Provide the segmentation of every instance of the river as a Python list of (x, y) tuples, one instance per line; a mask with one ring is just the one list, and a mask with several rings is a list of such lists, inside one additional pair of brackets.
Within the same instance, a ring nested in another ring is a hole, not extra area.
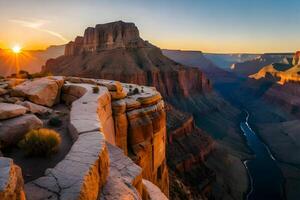
[(248, 170), (251, 183), (250, 191), (247, 196), (247, 200), (280, 200), (284, 199), (283, 191), (282, 188), (284, 179), (274, 157), (267, 146), (265, 145), (251, 128), (248, 122), (250, 116), (247, 111), (245, 120), (240, 123), (240, 127), (246, 139), (249, 146), (255, 154), (255, 158), (251, 160), (245, 161), (245, 165)]

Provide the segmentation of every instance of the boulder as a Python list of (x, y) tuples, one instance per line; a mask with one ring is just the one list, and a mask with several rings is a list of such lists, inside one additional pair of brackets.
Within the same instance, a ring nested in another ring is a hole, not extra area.
[(8, 90), (4, 89), (5, 88), (0, 88), (0, 96), (1, 96), (8, 93)]
[(64, 85), (62, 88), (62, 101), (64, 101), (67, 105), (71, 105), (73, 101), (77, 100), (78, 99), (83, 96), (86, 92), (87, 91), (86, 88), (80, 86), (74, 85)]
[(19, 116), (25, 114), (27, 110), (27, 108), (23, 106), (14, 104), (4, 103), (0, 103), (0, 120), (8, 119), (11, 118)]
[(17, 142), (23, 138), (23, 137), (29, 130), (34, 129), (40, 128), (43, 126), (43, 122), (34, 115), (32, 114), (27, 114), (22, 116), (14, 118), (1, 121), (0, 130), (0, 142), (3, 146), (7, 146), (12, 144), (16, 144)]
[(143, 199), (146, 200), (168, 200), (168, 199), (162, 192), (158, 187), (151, 182), (147, 180), (143, 179), (142, 182), (144, 186)]
[(9, 158), (4, 157), (0, 157), (0, 199), (3, 200), (25, 200), (25, 196), (23, 187), (24, 185), (21, 169), (18, 166), (14, 165), (13, 160)]
[(44, 114), (48, 114), (52, 112), (53, 110), (49, 108), (39, 105), (33, 103), (28, 101), (24, 101), (26, 102), (22, 102), (18, 103), (18, 104), (27, 108), (29, 112), (33, 113), (34, 114), (40, 114), (40, 115)]
[(142, 200), (142, 199), (139, 194), (134, 187), (128, 184), (124, 183), (124, 181), (120, 178), (119, 177), (109, 176), (108, 180), (104, 188), (103, 189), (102, 194), (100, 198), (100, 200), (118, 200), (122, 199), (131, 200)]
[(20, 102), (24, 101), (24, 98), (20, 97), (12, 97), (8, 95), (5, 95), (4, 97), (4, 101), (2, 102), (14, 104)]
[(156, 92), (156, 93), (150, 96), (141, 96), (137, 98), (137, 102), (138, 101), (143, 105), (151, 105), (156, 103), (162, 99), (162, 95), (161, 97), (160, 93)]
[(43, 77), (45, 78), (34, 79), (33, 81), (29, 80), (19, 85), (18, 85), (14, 88), (13, 89), (11, 93), (12, 96), (19, 96), (28, 98), (28, 99), (34, 103), (50, 107), (59, 102), (61, 86), (62, 87), (64, 83), (64, 81), (63, 77)]

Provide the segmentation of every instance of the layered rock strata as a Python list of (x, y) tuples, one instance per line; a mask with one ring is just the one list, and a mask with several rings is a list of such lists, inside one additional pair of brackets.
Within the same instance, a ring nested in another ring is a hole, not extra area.
[[(69, 77), (61, 88), (62, 93), (60, 99), (71, 106), (69, 130), (74, 142), (68, 155), (53, 168), (47, 169), (44, 176), (25, 184), (26, 199), (118, 199), (128, 198), (133, 199), (158, 199), (155, 197), (166, 197), (161, 191), (168, 195), (168, 172), (165, 155), (166, 130), (164, 104), (161, 95), (154, 88), (128, 84), (112, 81)], [(154, 185), (142, 183), (142, 178), (151, 181)], [(153, 195), (148, 192), (155, 191)], [(128, 124), (125, 129), (123, 124)], [(138, 88), (139, 92), (133, 89)]]
[(3, 200), (25, 200), (25, 197), (23, 185), (23, 181), (21, 169), (16, 165), (14, 164), (12, 159), (1, 157), (0, 158), (0, 199)]
[[(155, 184), (168, 196), (168, 170), (166, 164), (165, 148), (166, 144), (166, 115), (164, 109), (164, 104), (161, 95), (154, 88), (136, 85), (134, 84), (119, 84), (121, 82), (71, 77), (66, 79), (74, 83), (83, 85), (88, 83), (103, 86), (108, 89), (111, 95), (112, 101), (111, 105), (103, 102), (110, 102), (110, 100), (101, 100), (103, 108), (98, 108), (98, 114), (101, 122), (106, 122), (100, 127), (94, 126), (95, 123), (87, 125), (84, 120), (83, 122), (90, 130), (99, 128), (102, 129), (108, 142), (117, 146), (123, 150), (125, 154), (129, 156), (133, 161), (143, 169), (143, 178), (151, 181)], [(86, 111), (82, 110), (74, 111), (74, 113), (81, 113), (80, 117), (84, 116)], [(139, 93), (132, 93), (135, 89), (139, 91)], [(84, 102), (88, 102), (90, 100), (84, 100)], [(106, 114), (103, 114), (105, 109)], [(71, 112), (71, 118), (72, 120), (72, 111)], [(78, 121), (74, 124), (79, 124)], [(75, 114), (73, 116), (79, 116)]]
[(210, 191), (211, 185), (215, 178), (215, 175), (213, 171), (206, 167), (205, 162), (207, 157), (214, 149), (215, 143), (211, 137), (198, 128), (196, 126), (192, 115), (180, 111), (168, 104), (167, 107), (168, 147), (167, 151), (168, 165), (172, 173), (172, 181), (170, 184), (170, 189), (171, 197), (175, 199), (186, 198), (198, 199), (204, 198), (210, 195)]
[(42, 69), (43, 72), (50, 72), (54, 74), (73, 76), (77, 76), (93, 78), (102, 78), (116, 80), (123, 82), (155, 86), (164, 97), (168, 96), (172, 97), (176, 95), (181, 95), (187, 97), (196, 91), (202, 91), (202, 89), (209, 86), (202, 72), (195, 68), (188, 68), (164, 56), (159, 48), (154, 46), (140, 37), (137, 27), (132, 23), (127, 23), (120, 21), (111, 23), (96, 25), (94, 28), (90, 27), (86, 29), (83, 38), (83, 42), (77, 37), (74, 42), (70, 42), (66, 47), (66, 54), (56, 59), (50, 59)]

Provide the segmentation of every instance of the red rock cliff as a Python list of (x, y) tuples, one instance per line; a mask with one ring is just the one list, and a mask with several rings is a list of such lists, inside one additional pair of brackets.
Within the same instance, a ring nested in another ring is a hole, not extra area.
[(196, 91), (198, 92), (210, 87), (202, 72), (195, 68), (186, 67), (164, 56), (160, 49), (141, 39), (137, 27), (132, 23), (127, 23), (120, 21), (111, 23), (98, 25), (94, 28), (89, 27), (85, 31), (83, 39), (77, 37), (75, 41), (70, 43), (66, 46), (65, 55), (58, 58), (48, 60), (42, 71), (47, 72), (51, 72), (54, 74), (78, 76), (94, 78), (102, 78), (118, 80), (124, 82), (155, 86), (160, 91), (163, 96), (171, 97), (177, 95), (186, 97)]

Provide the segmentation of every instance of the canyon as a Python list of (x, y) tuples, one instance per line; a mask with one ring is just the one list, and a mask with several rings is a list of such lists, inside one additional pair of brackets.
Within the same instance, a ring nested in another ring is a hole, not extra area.
[[(251, 73), (259, 73), (260, 70), (265, 71), (270, 68), (268, 65), (283, 67), (282, 70), (292, 68), (297, 68), (297, 64), (298, 53), (293, 54), (289, 53), (281, 53), (270, 56), (276, 59), (266, 64), (265, 60), (260, 58), (252, 60), (245, 61), (245, 66), (241, 63), (238, 64), (240, 68), (244, 68), (243, 73), (239, 73), (233, 69), (233, 71), (228, 70), (209, 76), (212, 84), (216, 91), (236, 108), (242, 111), (247, 110), (250, 115), (248, 123), (261, 141), (270, 151), (274, 158), (276, 165), (280, 170), (281, 175), (284, 180), (282, 186), (284, 197), (275, 196), (276, 198), (291, 199), (296, 199), (300, 196), (297, 188), (299, 188), (299, 171), (298, 156), (293, 155), (298, 155), (299, 147), (298, 148), (299, 139), (297, 134), (299, 119), (298, 109), (299, 93), (297, 93), (299, 85), (296, 81), (284, 81), (284, 83), (280, 83), (280, 77), (275, 76), (278, 73), (266, 73), (259, 79), (250, 78)], [(182, 56), (177, 60), (182, 60), (183, 55), (188, 57), (189, 52), (182, 51)], [(196, 66), (201, 67), (201, 63), (192, 63)], [(203, 57), (203, 55), (198, 54), (198, 57)], [(176, 61), (176, 57), (170, 57)], [(223, 56), (217, 58), (221, 60)], [(214, 67), (211, 72), (215, 72)], [(288, 60), (289, 66), (286, 66)], [(258, 173), (256, 176), (260, 176)]]
[[(299, 171), (299, 118), (300, 114), (299, 65), (299, 53), (231, 54), (217, 54), (192, 51), (162, 49), (141, 38), (137, 27), (132, 23), (119, 21), (86, 28), (82, 36), (78, 36), (72, 41), (65, 45), (50, 48), (37, 54), (37, 61), (24, 70), (57, 76), (64, 76), (65, 83), (61, 89), (61, 99), (68, 106), (72, 105), (70, 126), (71, 138), (82, 145), (86, 143), (80, 137), (80, 133), (86, 133), (81, 128), (87, 128), (89, 133), (95, 124), (81, 124), (89, 114), (83, 109), (76, 110), (76, 106), (91, 88), (94, 84), (107, 91), (107, 97), (110, 101), (99, 100), (102, 106), (106, 107), (100, 117), (100, 122), (104, 124), (102, 131), (106, 140), (106, 145), (100, 145), (108, 151), (105, 160), (110, 160), (110, 173), (106, 173), (106, 178), (99, 179), (101, 193), (108, 199), (117, 198), (122, 194), (129, 194), (134, 199), (155, 199), (154, 194), (158, 194), (159, 198), (182, 199), (258, 199), (264, 194), (281, 199), (296, 200), (299, 195), (300, 178)], [(270, 160), (273, 172), (283, 179), (274, 193), (260, 190), (261, 186), (251, 183), (260, 174), (261, 157), (271, 154), (275, 161)], [(13, 96), (25, 96), (20, 90), (32, 92), (26, 84), (18, 90), (21, 80), (10, 77), (10, 84), (14, 87)], [(24, 102), (20, 105), (40, 104), (52, 98), (36, 99), (27, 94), (28, 102)], [(39, 181), (29, 184), (25, 178), (25, 192), (37, 190), (36, 185), (40, 185)], [(7, 97), (7, 93), (1, 89), (0, 95), (5, 95), (0, 100), (10, 103), (16, 99)], [(246, 163), (255, 163), (257, 157), (260, 163), (255, 165), (255, 169), (249, 170)], [(120, 174), (116, 170), (123, 162), (128, 164)], [(245, 110), (249, 113), (249, 120), (243, 126)], [(254, 133), (257, 137), (255, 144), (248, 143)], [(42, 179), (53, 179), (52, 174), (46, 173)], [(11, 165), (18, 172), (12, 172), (20, 175), (16, 163)], [(253, 190), (258, 191), (257, 196), (249, 196)], [(5, 76), (14, 71), (0, 71)], [(120, 194), (112, 192), (120, 186)], [(55, 196), (61, 193), (50, 188)], [(268, 151), (258, 151), (264, 145)], [(14, 192), (20, 195), (24, 195), (22, 190)], [(55, 104), (54, 100), (44, 106)], [(97, 137), (92, 134), (84, 137)], [(81, 111), (83, 119), (79, 118)], [(115, 134), (105, 134), (112, 131)], [(120, 178), (114, 179), (114, 174)]]
[[(168, 138), (167, 154), (168, 164), (171, 176), (170, 192), (172, 200), (188, 194), (196, 199), (203, 198), (220, 198), (225, 197), (229, 199), (242, 198), (248, 189), (248, 176), (242, 160), (251, 156), (249, 150), (244, 143), (243, 138), (239, 133), (239, 123), (235, 120), (239, 118), (240, 112), (225, 101), (217, 94), (213, 90), (209, 79), (205, 76), (203, 71), (196, 67), (188, 67), (165, 56), (159, 48), (140, 38), (137, 27), (133, 24), (120, 21), (111, 23), (97, 25), (93, 28), (87, 28), (83, 36), (79, 36), (65, 46), (65, 55), (48, 60), (42, 69), (42, 73), (49, 73), (71, 76), (78, 76), (92, 78), (101, 78), (117, 80), (124, 82), (155, 86), (169, 105), (167, 110)], [(203, 60), (209, 63), (208, 59)], [(177, 122), (172, 124), (172, 120)]]

